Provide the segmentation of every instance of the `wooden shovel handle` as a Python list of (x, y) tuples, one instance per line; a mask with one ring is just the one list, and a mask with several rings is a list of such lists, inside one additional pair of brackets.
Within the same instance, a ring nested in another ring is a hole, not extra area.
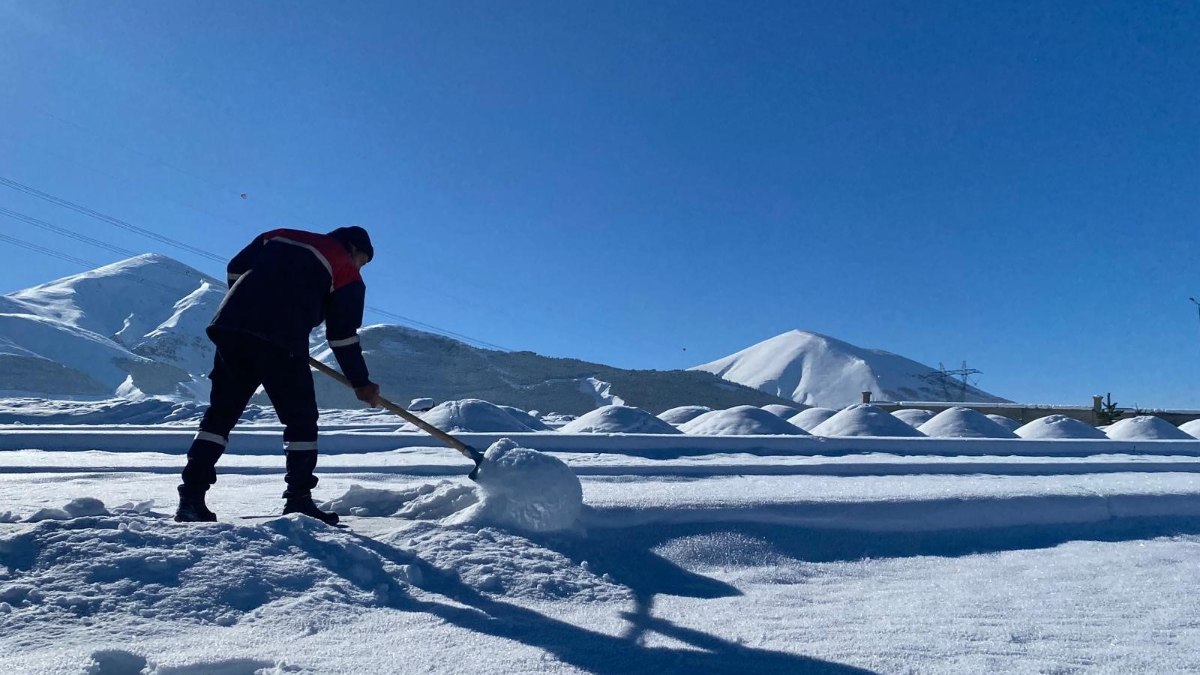
[[(432, 425), (405, 409), (380, 396), (379, 401), (384, 408), (394, 413), (460, 452), (465, 456), (478, 464), (482, 457), (478, 450), (461, 442), (456, 438)], [(342, 383), (349, 388), (354, 389), (353, 385), (342, 373), (310, 356), (308, 361), (312, 367)]]

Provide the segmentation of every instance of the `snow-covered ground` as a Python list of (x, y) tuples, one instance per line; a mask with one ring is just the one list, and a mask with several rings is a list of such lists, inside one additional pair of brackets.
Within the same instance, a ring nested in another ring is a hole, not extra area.
[[(470, 463), (417, 434), (374, 429), (328, 433), (316, 492), (345, 514), (342, 530), (299, 516), (279, 517), (282, 467), (276, 430), (262, 426), (235, 436), (209, 500), (222, 523), (181, 525), (168, 520), (189, 431), (175, 427), (44, 427), (27, 424), (0, 429), (0, 661), (4, 672), (35, 673), (737, 672), (922, 673), (1005, 672), (1200, 672), (1200, 611), (1191, 598), (1200, 581), (1200, 441), (853, 437), (522, 433), (511, 436), (567, 463), (581, 481), (584, 511), (566, 531), (532, 533), (463, 514), (479, 501), (479, 487), (464, 478)], [(485, 448), (498, 434), (462, 434), (464, 440)]]

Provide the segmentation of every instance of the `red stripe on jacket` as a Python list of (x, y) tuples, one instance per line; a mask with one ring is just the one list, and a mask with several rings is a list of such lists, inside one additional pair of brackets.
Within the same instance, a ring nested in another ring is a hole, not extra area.
[(351, 283), (361, 280), (360, 271), (353, 258), (341, 242), (327, 235), (290, 229), (278, 229), (263, 234), (263, 244), (273, 241), (306, 247), (318, 258), (331, 274), (331, 291), (335, 291)]

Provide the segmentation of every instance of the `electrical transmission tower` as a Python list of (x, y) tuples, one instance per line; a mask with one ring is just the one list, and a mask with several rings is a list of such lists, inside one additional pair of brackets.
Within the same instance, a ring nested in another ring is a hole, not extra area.
[(968, 367), (966, 360), (961, 363), (961, 368), (952, 370), (946, 368), (944, 364), (939, 361), (939, 369), (923, 376), (922, 379), (940, 388), (944, 401), (965, 401), (968, 388), (975, 384), (969, 379), (974, 375), (982, 374), (980, 370)]

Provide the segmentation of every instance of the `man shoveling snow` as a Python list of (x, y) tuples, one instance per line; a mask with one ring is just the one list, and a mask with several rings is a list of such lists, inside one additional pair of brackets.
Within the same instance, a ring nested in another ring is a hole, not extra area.
[[(299, 513), (336, 525), (339, 513), (322, 511), (313, 501), (311, 491), (319, 481), (313, 474), (317, 460), (317, 410), (310, 365), (353, 388), (357, 397), (371, 406), (389, 409), (456, 449), (476, 464), (469, 477), (479, 482), (481, 496), (458, 517), (471, 521), (487, 521), (533, 531), (550, 531), (571, 528), (581, 509), (582, 488), (571, 470), (559, 460), (503, 439), (482, 453), (381, 397), (378, 385), (370, 381), (357, 332), (361, 325), (366, 292), (359, 270), (373, 258), (373, 248), (365, 229), (347, 226), (324, 235), (296, 230), (277, 230), (260, 235), (228, 264), (230, 288), (207, 331), (217, 348), (211, 379), (211, 402), (188, 453), (175, 520), (181, 522), (216, 521), (216, 516), (205, 504), (206, 491), (216, 482), (216, 465), (227, 444), (230, 433), (256, 389), (263, 385), (283, 425), (287, 466), (284, 514)], [(325, 321), (328, 341), (343, 373), (307, 356), (310, 332)]]
[(319, 480), (313, 474), (317, 461), (318, 413), (308, 355), (309, 335), (316, 326), (325, 321), (329, 345), (359, 400), (378, 408), (379, 387), (369, 379), (357, 332), (361, 328), (366, 289), (359, 272), (373, 257), (374, 250), (367, 233), (362, 227), (343, 227), (326, 234), (284, 229), (263, 233), (233, 258), (227, 267), (230, 288), (206, 332), (217, 348), (212, 373), (210, 403), (191, 446), (179, 489), (180, 502), (174, 519), (181, 522), (216, 521), (216, 516), (205, 504), (205, 493), (216, 480), (215, 466), (226, 447), (230, 433), (259, 385), (263, 386), (283, 425), (287, 469), (284, 513), (301, 513), (335, 525), (339, 515), (319, 510), (310, 493)]

